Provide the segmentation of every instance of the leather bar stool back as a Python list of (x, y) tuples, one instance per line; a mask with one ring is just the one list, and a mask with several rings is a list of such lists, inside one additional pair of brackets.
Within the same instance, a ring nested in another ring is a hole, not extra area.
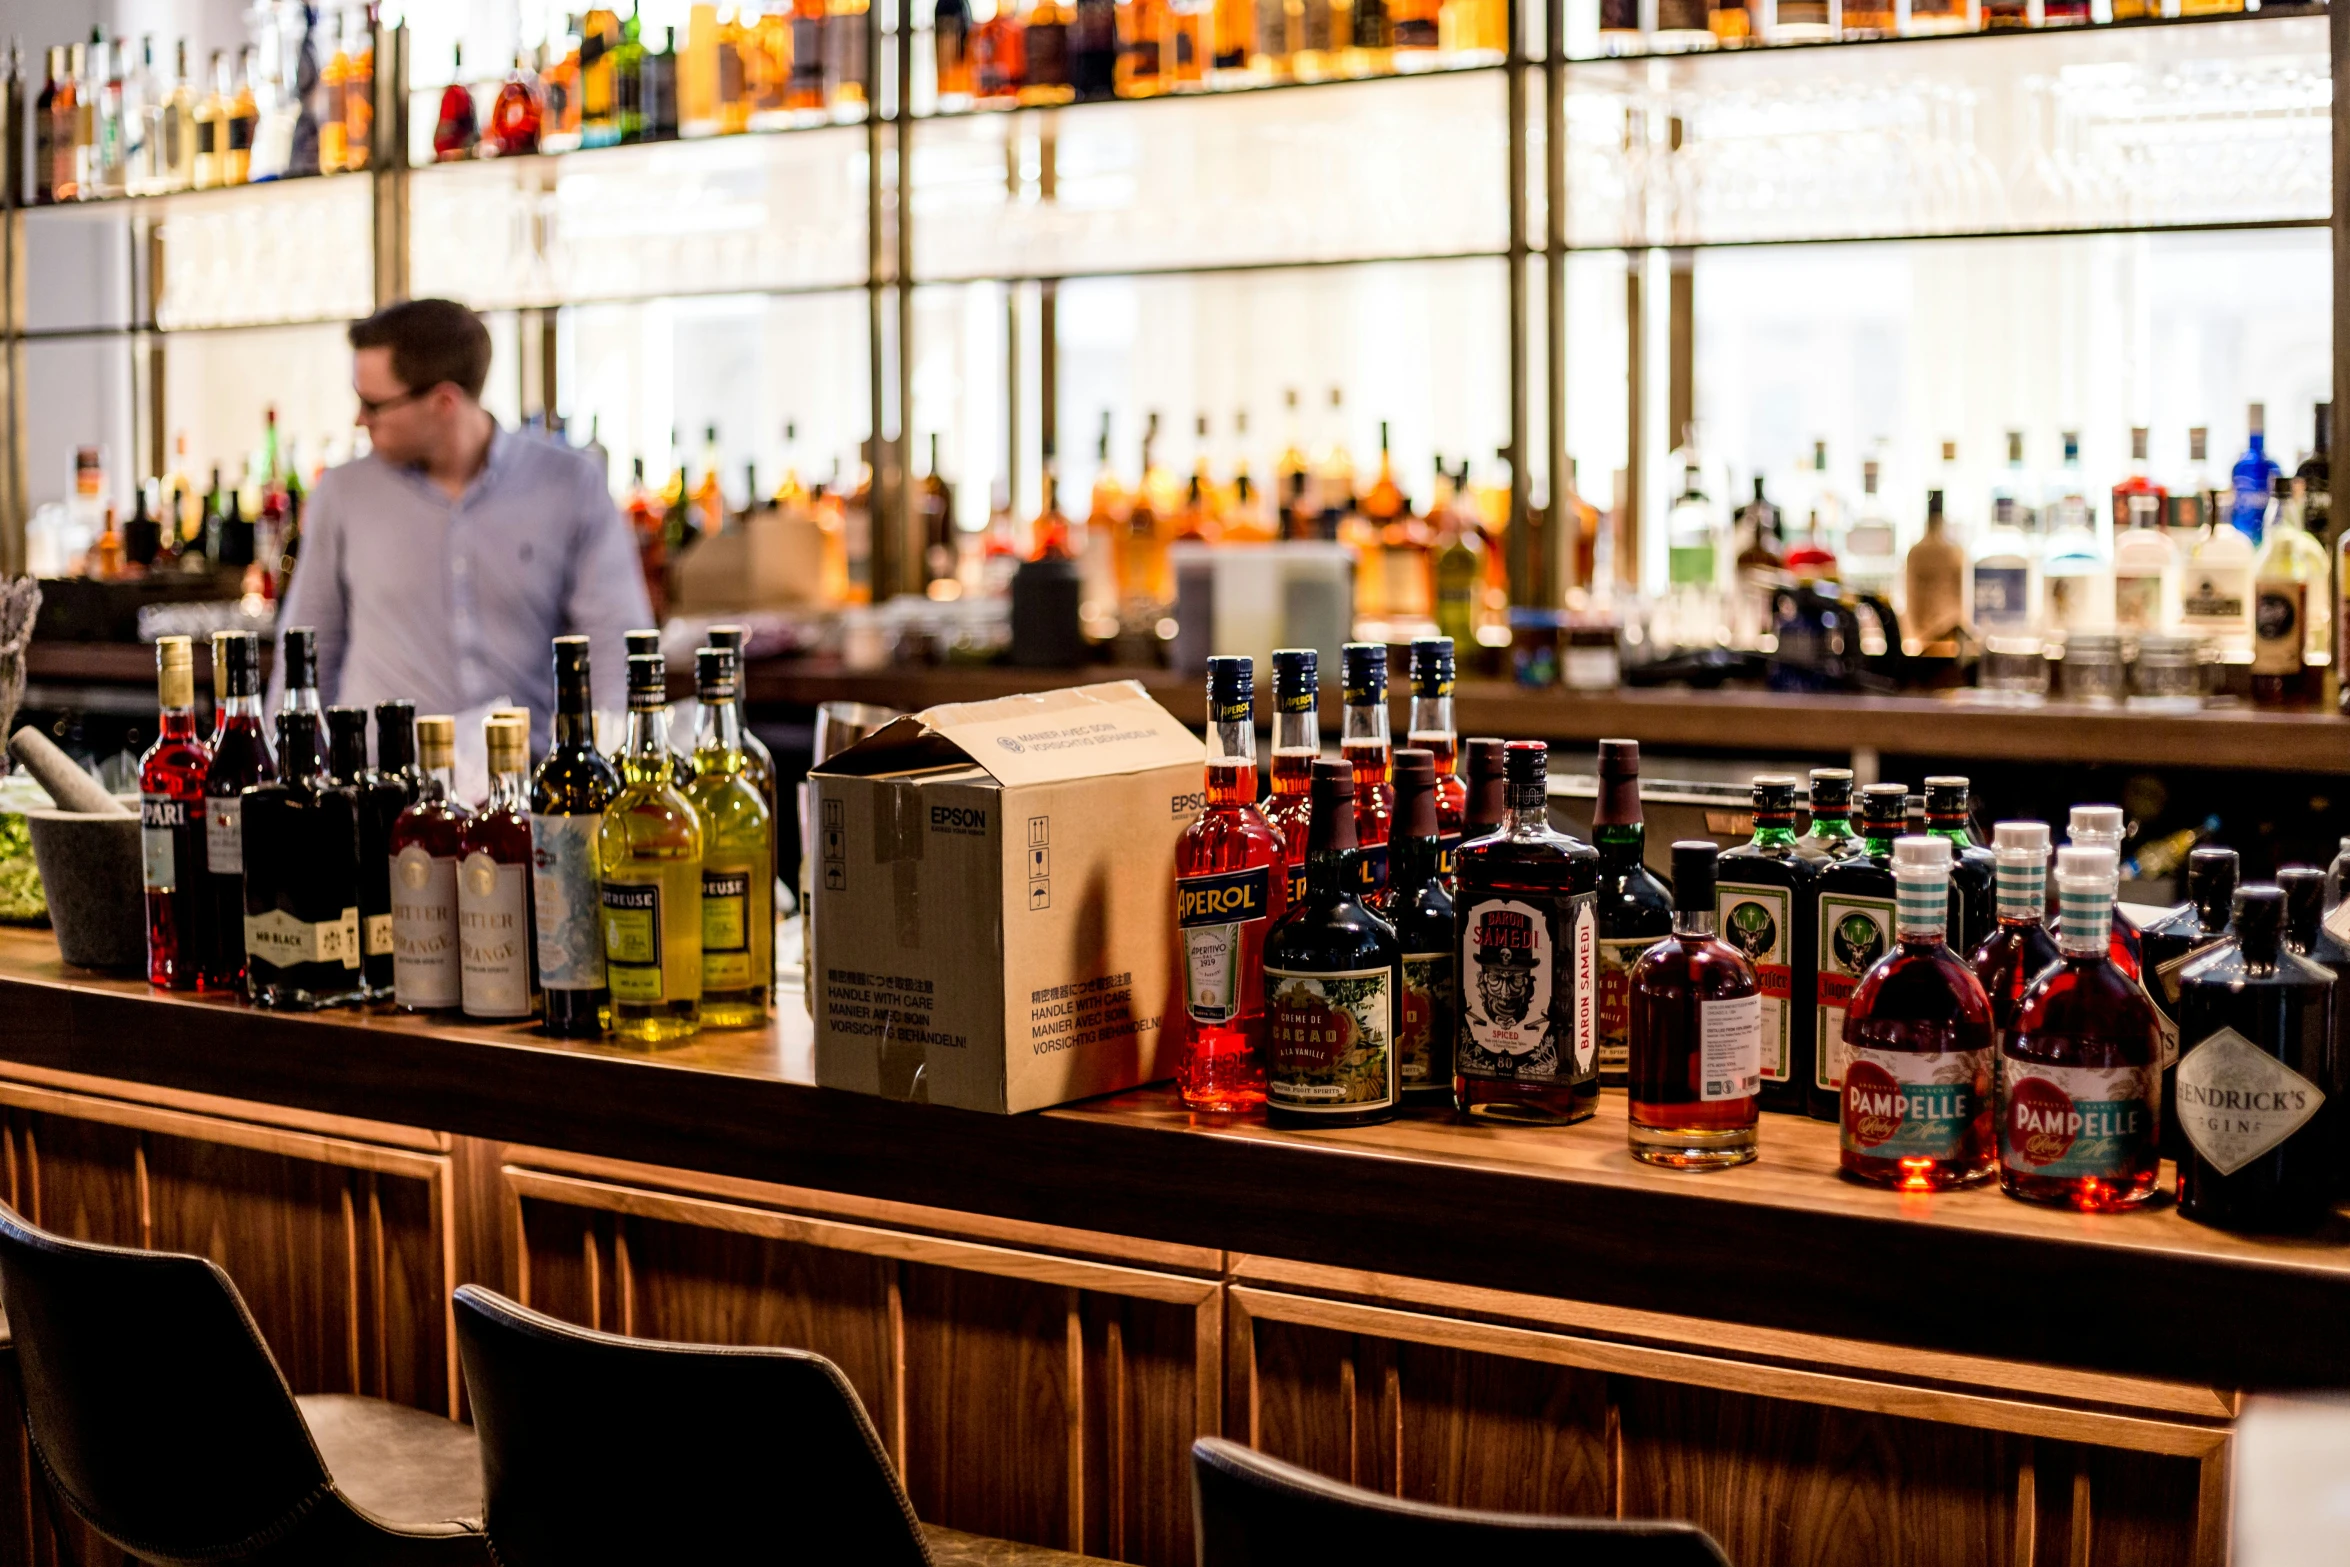
[(791, 1349), (686, 1345), (626, 1338), (573, 1326), (471, 1284), (456, 1291), (458, 1338), (466, 1382), (482, 1446), (488, 1536), (504, 1567), (703, 1561), (857, 1563), (862, 1567), (929, 1567), (932, 1558), (871, 1421), (843, 1373), (822, 1355)]
[[(161, 1564), (488, 1562), (481, 1537), (459, 1523), (436, 1520), (413, 1532), (360, 1511), (343, 1492), (234, 1285), (205, 1258), (92, 1245), (50, 1235), (0, 1204), (0, 1292), (14, 1344), (32, 1445), (51, 1486), (82, 1520), (135, 1557)], [(371, 1400), (338, 1397), (320, 1400), (344, 1429), (367, 1423), (357, 1413), (372, 1405), (400, 1432), (440, 1427), (438, 1451), (464, 1453), (470, 1441), (455, 1423)]]
[(1688, 1523), (1604, 1520), (1479, 1512), (1406, 1501), (1330, 1480), (1221, 1438), (1202, 1438), (1193, 1444), (1194, 1505), (1199, 1567), (1280, 1567), (1319, 1560), (1369, 1564), (1475, 1563), (1479, 1567), (1729, 1567), (1726, 1557), (1708, 1534)]

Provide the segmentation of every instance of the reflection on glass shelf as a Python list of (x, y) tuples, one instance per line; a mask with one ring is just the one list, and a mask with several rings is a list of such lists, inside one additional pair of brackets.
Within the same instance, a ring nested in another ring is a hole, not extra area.
[(1166, 270), (1496, 252), (1507, 243), (1505, 84), (1491, 72), (1406, 82), (1367, 83), (1350, 93), (1246, 93), (1196, 107), (1177, 124), (1145, 104), (1104, 104), (1080, 114), (980, 115), (940, 121), (913, 142), (915, 276), (928, 280)]
[[(1703, 9), (1706, 26), (1640, 26), (1636, 10), (1570, 1), (1566, 48), (1571, 60), (1676, 56), (1716, 57), (1752, 49), (1835, 48), (1861, 44), (1924, 43), (1981, 35), (2016, 40), (2051, 31), (2129, 32), (2149, 27), (2192, 26), (2323, 12), (2324, 6), (2294, 0), (2246, 11), (2239, 0), (2229, 9), (2165, 15), (2159, 2), (2151, 15), (2127, 15), (2133, 1), (2095, 7), (2086, 0), (2047, 0), (2038, 23), (2021, 0), (1995, 0), (1971, 6), (1960, 0), (1918, 0), (1903, 16), (1886, 0), (1846, 0), (1840, 7), (1842, 28), (1830, 24), (1825, 0), (1776, 6), (1767, 21), (1762, 7), (1743, 0), (1715, 0)], [(1674, 0), (1666, 0), (1655, 20), (1673, 21)]]
[(358, 318), (372, 310), (373, 269), (371, 180), (333, 177), (266, 186), (168, 205), (156, 227), (159, 258), (154, 324), (166, 330)]
[(1749, 51), (1696, 66), (1686, 59), (1577, 65), (1568, 102), (1570, 243), (1596, 247), (2323, 221), (2330, 211), (2330, 100), (2326, 24), (2322, 16), (2173, 28), (2081, 29), (1956, 40), (1932, 52)]
[(846, 127), (792, 136), (753, 136), (620, 148), (581, 160), (545, 158), (446, 166), (411, 181), (411, 292), (460, 298), (482, 308), (535, 306), (570, 301), (755, 290), (802, 290), (861, 285), (865, 277), (865, 157), (863, 132)]

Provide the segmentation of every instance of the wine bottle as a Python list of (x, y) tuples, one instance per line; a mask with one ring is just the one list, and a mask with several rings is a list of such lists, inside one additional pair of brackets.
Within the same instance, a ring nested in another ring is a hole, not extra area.
[(532, 953), (534, 924), (529, 905), (533, 865), (529, 800), (528, 719), (495, 714), (485, 722), (485, 747), (490, 783), (487, 798), (461, 825), (455, 881), (460, 1002), (467, 1018), (509, 1020), (529, 1017), (535, 1012)]
[(276, 779), (275, 762), (261, 715), (259, 645), (253, 633), (221, 631), (212, 638), (215, 724), (204, 782), (205, 839), (204, 866), (213, 912), (210, 949), (204, 958), (203, 989), (242, 990), (245, 978), (242, 800), (244, 789)]
[(559, 1037), (595, 1037), (610, 1022), (598, 884), (597, 840), (606, 810), (620, 789), (618, 773), (594, 744), (589, 641), (586, 636), (562, 636), (553, 641), (556, 695), (552, 743), (531, 784), (531, 825), (536, 959), (542, 988), (545, 1031)]
[(279, 754), (287, 760), (280, 779), (251, 787), (243, 795), (244, 923), (248, 1000), (265, 1007), (305, 1010), (357, 1001), (364, 998), (359, 920), (359, 848), (356, 795), (350, 788), (334, 783), (321, 769), (316, 713), (296, 708), (279, 713), (276, 722)]
[(1456, 916), (1446, 843), (1458, 839), (1447, 834), (1441, 810), (1449, 758), (1416, 746), (1397, 751), (1394, 764), (1397, 799), (1387, 894), (1378, 912), (1392, 923), (1401, 950), (1402, 978), (1397, 1047), (1399, 1098), (1406, 1105), (1447, 1105), (1451, 1103), (1457, 1002), (1455, 936)]

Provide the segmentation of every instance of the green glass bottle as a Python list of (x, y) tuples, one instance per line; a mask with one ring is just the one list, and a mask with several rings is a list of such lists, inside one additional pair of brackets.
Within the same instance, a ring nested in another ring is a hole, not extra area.
[(697, 680), (700, 708), (695, 747), (696, 779), (687, 792), (702, 828), (702, 1020), (710, 1027), (754, 1027), (764, 1024), (773, 976), (773, 819), (764, 796), (748, 773), (737, 700), (738, 663), (732, 648), (705, 646), (697, 651)]
[(703, 832), (695, 809), (674, 786), (666, 723), (665, 664), (660, 653), (628, 657), (628, 739), (618, 760), (623, 787), (606, 809), (598, 835), (599, 890), (613, 1034), (624, 1040), (653, 1045), (692, 1036), (701, 1027)]

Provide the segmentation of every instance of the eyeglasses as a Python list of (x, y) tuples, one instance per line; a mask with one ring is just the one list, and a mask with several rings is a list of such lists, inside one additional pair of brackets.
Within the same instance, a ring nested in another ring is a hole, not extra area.
[(372, 400), (362, 395), (355, 394), (361, 416), (371, 418), (378, 416), (385, 412), (420, 400), (435, 390), (440, 383), (436, 383), (378, 400)]

